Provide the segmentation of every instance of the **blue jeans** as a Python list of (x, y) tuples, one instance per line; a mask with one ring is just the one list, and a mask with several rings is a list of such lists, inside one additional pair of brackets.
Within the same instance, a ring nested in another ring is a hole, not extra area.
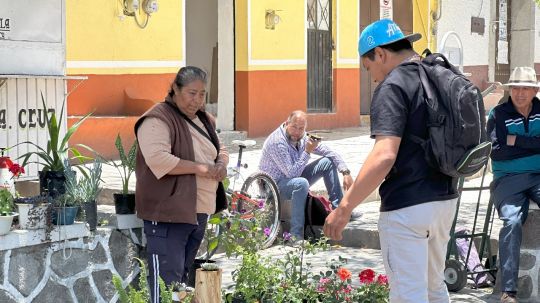
[(295, 238), (303, 239), (303, 235), (305, 218), (305, 211), (306, 199), (311, 185), (323, 178), (327, 192), (334, 208), (337, 207), (343, 196), (338, 174), (337, 168), (329, 158), (323, 157), (307, 165), (303, 171), (300, 177), (280, 179), (277, 183), (282, 200), (291, 200), (292, 205), (291, 210), (291, 227), (290, 232)]
[(169, 286), (174, 282), (184, 283), (187, 282), (187, 274), (195, 259), (195, 257), (203, 238), (208, 218), (207, 214), (197, 213), (198, 225), (183, 223), (167, 223), (144, 220), (144, 230), (147, 239), (148, 281), (152, 303), (160, 303), (159, 293), (160, 293), (158, 278), (162, 278), (166, 285)]
[(509, 196), (498, 208), (499, 217), (503, 222), (503, 226), (500, 231), (499, 236), (499, 252), (501, 276), (501, 287), (502, 291), (517, 291), (517, 287), (520, 253), (520, 248), (522, 240), (522, 226), (525, 222), (528, 214), (529, 206), (529, 199), (540, 205), (540, 183), (523, 192)]

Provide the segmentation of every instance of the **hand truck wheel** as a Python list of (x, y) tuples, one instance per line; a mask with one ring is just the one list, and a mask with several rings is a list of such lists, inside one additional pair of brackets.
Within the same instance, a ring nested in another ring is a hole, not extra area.
[(464, 288), (467, 283), (467, 271), (464, 265), (460, 261), (453, 259), (447, 260), (445, 264), (445, 268), (444, 272), (445, 282), (449, 291), (456, 292)]

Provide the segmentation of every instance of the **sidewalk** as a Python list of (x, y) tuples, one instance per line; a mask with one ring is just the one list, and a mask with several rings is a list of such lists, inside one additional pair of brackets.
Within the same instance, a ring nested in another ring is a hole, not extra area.
[[(315, 270), (324, 266), (326, 261), (339, 255), (349, 259), (352, 272), (358, 272), (368, 267), (382, 273), (384, 269), (382, 263), (377, 226), (379, 214), (379, 202), (376, 194), (372, 194), (367, 202), (360, 204), (357, 209), (363, 213), (362, 217), (349, 223), (343, 234), (344, 240), (339, 243), (341, 247), (309, 257), (308, 260), (314, 264)], [(375, 141), (369, 137), (369, 127), (358, 127), (325, 131), (311, 131), (323, 136), (323, 142), (336, 151), (338, 151), (348, 165), (354, 179), (361, 168)], [(465, 192), (462, 196), (457, 225), (472, 230), (478, 197), (478, 192)], [(491, 289), (473, 290), (469, 286), (457, 293), (452, 293), (452, 302), (498, 302), (498, 298), (491, 298)], [(261, 149), (265, 138), (252, 138), (258, 143), (243, 152), (242, 163), (247, 164), (247, 168), (242, 171), (243, 178), (256, 171), (261, 154)], [(222, 256), (214, 256), (224, 269), (223, 280), (224, 288), (232, 283), (231, 273), (239, 261), (226, 259)], [(107, 189), (119, 189), (121, 183), (115, 169), (104, 165), (103, 180)], [(488, 191), (483, 191), (481, 196), (477, 231), (483, 227), (489, 195)], [(227, 145), (230, 155), (230, 165), (235, 165), (238, 157), (238, 150), (228, 142), (223, 142)], [(274, 246), (264, 251), (264, 255), (279, 257), (286, 247)], [(496, 238), (501, 225), (500, 220), (495, 218), (492, 234), (492, 238)], [(312, 190), (319, 192), (325, 192), (324, 184), (321, 180), (312, 186)], [(466, 187), (478, 186), (480, 182), (479, 178), (465, 182)], [(132, 179), (129, 188), (134, 189), (136, 180)], [(483, 185), (487, 185), (491, 180), (489, 175)], [(238, 183), (235, 187), (242, 186)], [(498, 249), (495, 244), (494, 250)]]

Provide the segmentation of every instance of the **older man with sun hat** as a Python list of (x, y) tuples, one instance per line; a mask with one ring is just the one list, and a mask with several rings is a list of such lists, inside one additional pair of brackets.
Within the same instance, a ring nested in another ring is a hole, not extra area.
[(503, 223), (499, 236), (500, 277), (502, 294), (500, 302), (509, 303), (518, 302), (516, 297), (519, 266), (520, 250), (522, 235), (522, 226), (527, 217), (530, 201), (540, 204), (540, 101), (536, 96), (540, 86), (537, 80), (535, 69), (528, 67), (516, 67), (504, 87), (509, 90), (509, 97), (490, 112), (487, 125), (487, 130), (492, 142), (492, 151), (491, 156), (494, 179), (491, 185), (491, 194), (493, 202)]

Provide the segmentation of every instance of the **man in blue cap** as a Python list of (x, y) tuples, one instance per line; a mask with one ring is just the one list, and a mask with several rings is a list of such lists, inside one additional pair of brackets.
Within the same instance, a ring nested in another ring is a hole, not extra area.
[(378, 85), (373, 95), (371, 107), (371, 135), (376, 141), (351, 188), (347, 191), (339, 206), (327, 218), (324, 231), (331, 239), (340, 240), (352, 210), (364, 200), (380, 183), (381, 211), (378, 225), (382, 255), (390, 286), (390, 302), (433, 303), (449, 303), (449, 296), (444, 280), (446, 250), (457, 201), (457, 178), (450, 177), (429, 166), (424, 157), (424, 152), (421, 146), (409, 139), (410, 134), (427, 139), (427, 107), (424, 102), (417, 64), (402, 64), (422, 58), (412, 49), (412, 43), (421, 38), (421, 34), (404, 35), (397, 24), (385, 18), (371, 24), (362, 31), (359, 41), (359, 51), (361, 62)]

